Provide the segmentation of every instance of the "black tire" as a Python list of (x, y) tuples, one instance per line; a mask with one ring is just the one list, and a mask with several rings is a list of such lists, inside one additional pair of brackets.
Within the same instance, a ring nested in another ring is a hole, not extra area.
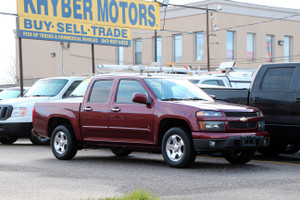
[(113, 153), (117, 156), (121, 157), (125, 157), (132, 153), (132, 151), (128, 149), (120, 148), (113, 148), (111, 149), (112, 153)]
[(181, 168), (189, 166), (193, 164), (195, 160), (196, 156), (196, 154), (193, 147), (191, 139), (187, 130), (178, 127), (174, 127), (174, 128), (169, 129), (164, 136), (162, 142), (161, 147), (163, 156), (165, 161), (169, 166), (177, 168)]
[(78, 149), (77, 148), (77, 143), (75, 139), (75, 137), (70, 128), (66, 127), (67, 126), (59, 125), (61, 126), (57, 126), (52, 133), (51, 140), (51, 148), (54, 155), (57, 159), (62, 160), (69, 160), (73, 158), (76, 154)]
[(253, 159), (255, 153), (255, 149), (250, 149), (252, 150), (232, 150), (224, 152), (224, 156), (226, 160), (232, 164), (243, 164), (247, 163)]
[(5, 144), (12, 144), (18, 140), (18, 138), (12, 137), (1, 137), (0, 139), (0, 143)]
[(37, 145), (49, 145), (51, 140), (50, 139), (50, 138), (43, 137), (39, 136), (36, 136), (31, 133), (29, 138), (32, 143), (32, 144)]
[(272, 140), (271, 138), (270, 143), (267, 147), (258, 149), (258, 153), (259, 152), (265, 156), (268, 157), (274, 157), (280, 154), (281, 153), (283, 153), (287, 147), (288, 144), (281, 142), (277, 140)]
[(291, 154), (297, 153), (300, 149), (300, 145), (298, 144), (288, 144), (285, 150), (284, 149), (284, 153)]

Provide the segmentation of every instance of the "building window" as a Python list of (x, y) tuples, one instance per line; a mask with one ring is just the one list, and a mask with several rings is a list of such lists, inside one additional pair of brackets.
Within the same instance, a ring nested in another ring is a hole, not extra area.
[(250, 61), (254, 61), (255, 59), (255, 34), (253, 33), (247, 33), (247, 60)]
[(198, 32), (196, 33), (195, 34), (195, 59), (196, 61), (203, 60), (204, 58), (204, 32)]
[[(157, 62), (161, 62), (161, 53), (162, 49), (161, 42), (161, 37), (157, 37)], [(153, 61), (155, 61), (155, 38), (153, 38)]]
[(134, 42), (134, 65), (141, 65), (142, 63), (142, 40), (140, 39), (135, 39)]
[(273, 62), (274, 56), (274, 36), (272, 35), (266, 35), (266, 61), (269, 62)]
[(174, 35), (173, 40), (173, 61), (176, 62), (181, 62), (182, 60), (182, 35)]
[(290, 36), (285, 36), (284, 39), (284, 61), (287, 62), (291, 62), (292, 60), (292, 37)]
[(117, 48), (117, 64), (120, 65), (124, 65), (124, 48), (120, 46), (118, 47)]
[(227, 59), (228, 60), (234, 60), (235, 58), (235, 32), (233, 31), (227, 31), (227, 57), (226, 55)]

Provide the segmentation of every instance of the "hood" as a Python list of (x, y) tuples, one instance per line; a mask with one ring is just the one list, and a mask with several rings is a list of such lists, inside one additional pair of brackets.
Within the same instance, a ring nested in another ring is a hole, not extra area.
[(253, 107), (243, 105), (226, 103), (227, 102), (221, 102), (203, 101), (176, 101), (172, 103), (193, 107), (196, 108), (197, 108), (200, 110), (220, 111), (223, 112), (254, 112), (258, 111), (258, 109)]
[(67, 97), (69, 98), (60, 99), (52, 102), (59, 102), (66, 103), (64, 102), (73, 103), (82, 103), (83, 99), (83, 97)]
[(49, 101), (49, 98), (51, 97), (18, 97), (20, 98), (9, 99), (0, 101), (0, 105), (10, 105), (14, 107), (19, 107), (24, 106), (29, 104), (32, 105), (35, 103), (40, 102), (45, 102)]

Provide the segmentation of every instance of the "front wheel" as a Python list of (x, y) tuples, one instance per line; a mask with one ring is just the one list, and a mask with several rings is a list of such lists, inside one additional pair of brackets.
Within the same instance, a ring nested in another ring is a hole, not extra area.
[(229, 162), (233, 164), (243, 164), (247, 163), (253, 159), (255, 153), (255, 149), (251, 150), (236, 150), (226, 151), (224, 154), (225, 159)]
[(5, 144), (12, 144), (17, 141), (18, 138), (12, 137), (2, 137), (4, 138), (0, 138), (0, 143)]
[(186, 167), (192, 164), (196, 158), (196, 154), (192, 146), (191, 140), (189, 136), (187, 135), (189, 134), (185, 129), (176, 127), (168, 130), (164, 136), (162, 142), (162, 153), (165, 161), (169, 166), (179, 168)]
[(73, 158), (76, 154), (78, 149), (77, 148), (77, 143), (74, 136), (69, 128), (65, 126), (61, 125), (57, 127), (56, 127), (53, 132), (52, 134), (51, 141), (51, 145), (52, 151), (55, 157), (60, 160), (69, 160)]

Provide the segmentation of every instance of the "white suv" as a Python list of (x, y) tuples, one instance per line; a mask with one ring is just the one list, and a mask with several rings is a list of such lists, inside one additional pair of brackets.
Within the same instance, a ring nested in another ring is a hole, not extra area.
[(47, 102), (65, 98), (69, 96), (72, 91), (86, 78), (84, 77), (56, 77), (50, 78), (42, 79), (36, 82), (28, 91), (23, 97), (13, 99), (3, 100), (0, 103), (0, 142), (4, 144), (11, 144), (15, 142), (18, 138), (29, 138), (33, 144), (49, 144), (49, 139), (34, 136), (31, 132), (32, 126), (32, 110), (35, 103), (40, 102)]

